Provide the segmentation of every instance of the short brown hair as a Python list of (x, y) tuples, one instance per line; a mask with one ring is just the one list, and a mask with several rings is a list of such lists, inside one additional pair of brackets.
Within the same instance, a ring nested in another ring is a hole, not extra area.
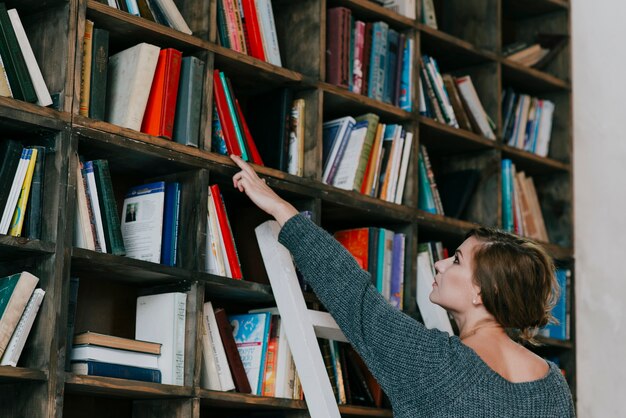
[(519, 332), (518, 338), (534, 344), (534, 338), (539, 328), (546, 326), (550, 321), (554, 321), (551, 312), (557, 299), (559, 290), (555, 275), (555, 268), (552, 259), (543, 248), (532, 240), (494, 229), (481, 227), (468, 232), (467, 238), (472, 237), (483, 243), (474, 253), (474, 280), (481, 289), (481, 298), (485, 307), (505, 329)]

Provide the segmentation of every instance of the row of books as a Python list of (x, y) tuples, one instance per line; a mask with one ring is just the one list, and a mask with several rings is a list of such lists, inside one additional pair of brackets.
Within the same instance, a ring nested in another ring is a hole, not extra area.
[(406, 130), (400, 125), (380, 123), (378, 115), (369, 113), (355, 118), (350, 116), (328, 121), (323, 124), (323, 182), (345, 190), (352, 190), (390, 202), (401, 204), (405, 186), (409, 160), (411, 156), (413, 133)]
[(214, 184), (209, 187), (207, 227), (208, 250), (207, 258), (206, 271), (212, 274), (237, 279), (242, 279), (242, 275), (241, 266), (237, 251), (235, 242), (223, 198), (218, 185)]
[(504, 116), (504, 122), (503, 126), (504, 140), (508, 145), (528, 151), (543, 157), (548, 156), (552, 129), (553, 119), (555, 108), (555, 104), (549, 100), (540, 99), (526, 94), (519, 94), (509, 87), (505, 92), (502, 103), (502, 113)]
[(135, 325), (135, 340), (85, 331), (74, 336), (70, 353), (71, 371), (78, 374), (121, 378), (183, 386), (184, 382), (186, 305), (187, 295), (181, 292), (164, 293), (143, 295), (137, 298)]
[(0, 144), (0, 210), (2, 214), (0, 221), (0, 233), (18, 237), (25, 236), (32, 239), (41, 238), (41, 212), (43, 201), (43, 185), (46, 148), (42, 146), (23, 146), (20, 142), (13, 140), (3, 140)]
[(533, 178), (525, 175), (524, 171), (517, 171), (515, 166), (510, 159), (503, 159), (501, 163), (502, 169), (502, 226), (505, 231), (511, 232), (537, 240), (545, 242), (549, 242), (549, 238), (541, 209), (540, 203)]
[(18, 13), (16, 9), (7, 10), (5, 3), (0, 3), (0, 96), (9, 97), (45, 106), (53, 105), (53, 102), (25, 31)]
[(353, 18), (351, 10), (344, 7), (336, 7), (328, 10), (327, 21), (327, 42), (326, 79), (329, 83), (346, 88), (358, 94), (364, 94), (371, 98), (398, 106), (407, 111), (412, 111), (412, 66), (414, 51), (414, 42), (412, 38), (389, 27), (386, 22), (366, 22)]
[(172, 140), (187, 145), (197, 147), (200, 134), (200, 113), (204, 75), (204, 62), (193, 56), (182, 57), (182, 52), (172, 48), (163, 49), (147, 43), (141, 43), (117, 53), (109, 57), (109, 34), (106, 30), (94, 27), (93, 22), (87, 20), (85, 26), (84, 49), (81, 78), (81, 88), (79, 114), (93, 119), (102, 120), (127, 128)]
[(45, 294), (45, 290), (36, 287), (40, 279), (30, 273), (24, 271), (0, 279), (0, 366), (17, 366), (20, 357), (35, 320)]
[(97, 0), (100, 2), (109, 6), (163, 25), (170, 27), (187, 34), (193, 34), (173, 0)]
[(277, 66), (282, 66), (279, 46), (271, 0), (217, 0), (217, 18), (218, 40), (221, 45), (241, 53), (249, 55)]
[(181, 185), (177, 182), (166, 182), (162, 181), (131, 187), (125, 195), (121, 219), (118, 214), (109, 167), (107, 160), (77, 161), (77, 207), (75, 219), (74, 242), (76, 246), (98, 252), (109, 253), (171, 266), (176, 265), (181, 197)]
[(345, 230), (335, 232), (334, 236), (353, 256), (361, 268), (369, 272), (371, 276), (372, 283), (391, 305), (399, 309), (403, 309), (404, 270), (406, 235), (383, 228), (370, 227)]
[(556, 280), (559, 287), (559, 293), (557, 301), (551, 312), (555, 320), (539, 331), (539, 335), (560, 340), (569, 340), (571, 337), (570, 333), (571, 323), (571, 270), (566, 268), (557, 268), (555, 272)]
[(484, 109), (470, 76), (454, 77), (446, 74), (442, 75), (435, 59), (424, 54), (420, 61), (420, 114), (434, 119), (447, 125), (472, 131), (489, 139), (495, 140), (495, 125)]

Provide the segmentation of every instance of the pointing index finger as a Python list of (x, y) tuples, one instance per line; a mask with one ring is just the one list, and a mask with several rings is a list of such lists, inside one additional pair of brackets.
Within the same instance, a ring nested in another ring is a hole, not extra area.
[(231, 158), (235, 163), (238, 166), (244, 171), (249, 174), (255, 177), (258, 177), (256, 173), (253, 168), (239, 157), (235, 155), (230, 155)]

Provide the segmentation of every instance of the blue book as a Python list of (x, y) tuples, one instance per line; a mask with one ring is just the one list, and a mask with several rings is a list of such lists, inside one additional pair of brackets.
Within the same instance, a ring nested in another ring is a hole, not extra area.
[(140, 16), (138, 5), (136, 0), (125, 0), (126, 5), (129, 13), (132, 15), (136, 16)]
[(201, 107), (203, 84), (204, 62), (197, 58), (192, 56), (182, 58), (180, 74), (180, 79), (177, 98), (173, 135), (173, 139), (177, 142), (189, 146), (198, 147), (200, 132), (200, 112), (198, 111)]
[(372, 45), (371, 49), (368, 86), (367, 96), (371, 98), (382, 101), (383, 97), (383, 93), (387, 50), (387, 42), (389, 27), (387, 23), (383, 22), (374, 22), (372, 29)]
[(356, 122), (353, 117), (346, 117), (323, 123), (323, 176), (322, 180), (327, 184), (331, 184), (347, 145), (352, 129)]
[(401, 233), (394, 234), (392, 252), (392, 266), (390, 288), (390, 301), (391, 305), (399, 309), (402, 309), (404, 267), (405, 253), (405, 234)]
[(420, 151), (418, 158), (418, 178), (419, 182), (418, 199), (418, 208), (427, 212), (435, 214), (437, 213), (436, 207), (430, 184), (426, 167), (423, 157), (422, 153)]
[(378, 242), (377, 255), (376, 278), (376, 282), (375, 284), (378, 291), (382, 293), (384, 277), (385, 257), (385, 253), (386, 231), (384, 228), (380, 228), (379, 231)]
[(403, 49), (402, 70), (400, 84), (399, 105), (401, 109), (411, 112), (412, 108), (412, 88), (413, 84), (412, 77), (412, 64), (414, 53), (414, 46), (412, 38), (407, 38)]
[(393, 103), (394, 90), (396, 82), (397, 62), (400, 47), (399, 44), (399, 33), (392, 29), (389, 29), (387, 39), (387, 52), (385, 62), (385, 76), (383, 82), (383, 102), (391, 104)]
[(123, 365), (86, 360), (88, 361), (82, 361), (72, 362), (71, 367), (72, 372), (79, 375), (85, 375), (106, 377), (126, 379), (157, 383), (161, 383), (161, 373), (159, 369), (154, 369)]
[(175, 266), (176, 262), (177, 244), (180, 206), (180, 183), (176, 182), (168, 182), (165, 186), (165, 196), (163, 220), (163, 230), (161, 254), (161, 264), (168, 266)]
[(514, 228), (513, 210), (512, 206), (513, 190), (512, 167), (512, 161), (509, 159), (505, 159), (501, 160), (502, 174), (502, 229), (508, 232), (513, 232)]
[(266, 353), (269, 336), (271, 319), (271, 313), (267, 312), (260, 312), (258, 313), (253, 313), (234, 315), (229, 315), (228, 318), (233, 330), (233, 335), (253, 394), (262, 395), (262, 385), (265, 368)]
[(220, 122), (219, 118), (215, 104), (213, 105), (212, 120), (212, 140), (211, 151), (218, 153), (222, 155), (228, 155), (228, 151), (224, 137), (224, 132)]
[(559, 297), (556, 304), (552, 310), (552, 314), (558, 323), (549, 323), (542, 331), (542, 334), (548, 337), (561, 340), (565, 340), (569, 339), (567, 330), (568, 326), (567, 316), (568, 286), (568, 279), (571, 274), (570, 269), (557, 269), (555, 273), (560, 290)]

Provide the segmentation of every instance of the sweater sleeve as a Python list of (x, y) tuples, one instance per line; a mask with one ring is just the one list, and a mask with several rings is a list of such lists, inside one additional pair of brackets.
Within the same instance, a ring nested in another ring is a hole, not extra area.
[[(420, 323), (390, 305), (371, 283), (369, 273), (361, 269), (348, 251), (328, 233), (301, 215), (296, 215), (286, 222), (279, 235), (279, 242), (291, 251), (297, 266), (320, 300), (336, 321), (348, 339), (362, 357), (387, 394), (391, 395), (395, 391), (406, 391), (408, 385), (413, 390), (433, 390), (422, 386), (430, 384), (450, 359), (450, 339), (447, 334), (436, 330), (428, 330)], [(437, 385), (440, 389), (443, 382), (439, 381)]]

